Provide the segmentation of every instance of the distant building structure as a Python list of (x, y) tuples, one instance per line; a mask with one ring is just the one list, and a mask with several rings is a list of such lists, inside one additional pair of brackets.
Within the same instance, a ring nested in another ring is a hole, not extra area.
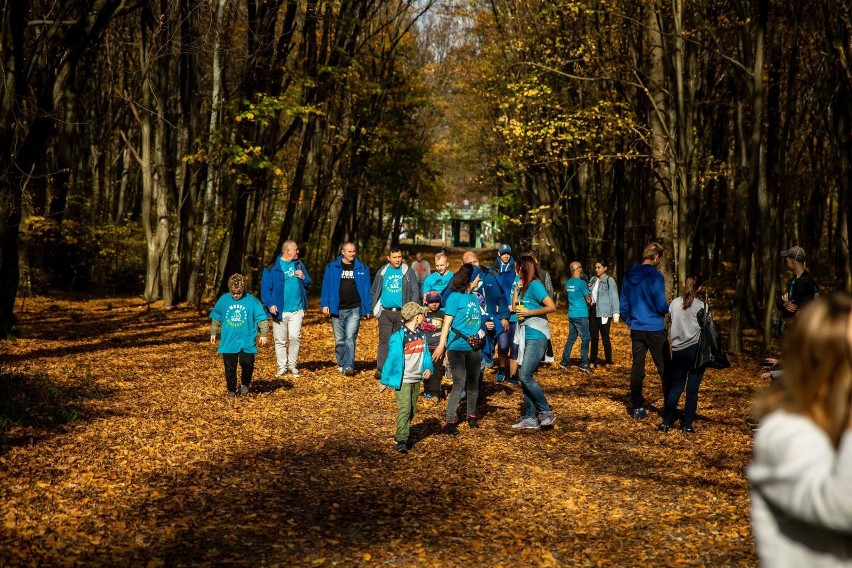
[[(441, 218), (444, 223), (444, 231), (446, 231), (446, 223), (449, 222), (451, 234), (451, 239), (450, 243), (452, 247), (480, 247), (491, 242), (494, 232), (494, 228), (490, 219), (494, 216), (493, 205), (486, 203), (474, 207), (467, 199), (459, 206), (453, 206), (445, 210)], [(442, 239), (446, 242), (446, 233)]]

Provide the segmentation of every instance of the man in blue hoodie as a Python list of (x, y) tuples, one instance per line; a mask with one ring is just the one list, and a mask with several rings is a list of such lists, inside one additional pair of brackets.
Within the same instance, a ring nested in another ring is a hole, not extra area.
[(661, 379), (663, 391), (663, 400), (665, 400), (669, 387), (668, 374), (671, 358), (668, 340), (665, 330), (665, 316), (668, 312), (669, 305), (666, 298), (664, 277), (657, 269), (665, 250), (659, 243), (653, 242), (646, 246), (643, 253), (643, 262), (630, 268), (624, 277), (620, 299), (621, 315), (630, 330), (632, 347), (632, 365), (630, 391), (633, 418), (640, 420), (648, 417), (644, 406), (643, 387), (646, 355), (649, 350)]
[(261, 301), (272, 318), (272, 326), (278, 370), (275, 376), (282, 376), (289, 371), (295, 378), (300, 376), (297, 366), (302, 323), (307, 303), (306, 289), (311, 283), (311, 279), (303, 263), (298, 259), (299, 249), (296, 241), (288, 240), (283, 243), (281, 254), (276, 257), (272, 264), (263, 270), (261, 282)]
[(339, 371), (348, 376), (355, 375), (355, 348), (361, 317), (368, 317), (372, 308), (370, 293), (370, 277), (369, 270), (363, 263), (356, 259), (357, 249), (354, 243), (346, 241), (341, 248), (339, 257), (327, 265), (322, 283), (320, 304), (322, 311), (326, 316), (330, 316), (335, 340), (335, 353)]
[[(512, 248), (508, 243), (504, 242), (499, 245), (497, 259), (489, 268), (488, 272), (494, 279), (506, 296), (506, 306), (510, 305), (512, 301), (512, 293), (516, 277), (515, 261), (512, 255)], [(514, 355), (512, 346), (517, 323), (510, 318), (507, 332), (498, 336), (497, 352), (498, 366), (498, 377), (507, 375), (511, 377), (518, 371), (509, 368), (508, 359)]]

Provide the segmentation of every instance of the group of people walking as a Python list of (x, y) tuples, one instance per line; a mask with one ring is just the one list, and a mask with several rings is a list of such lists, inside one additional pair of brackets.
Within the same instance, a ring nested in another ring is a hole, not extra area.
[[(480, 376), (485, 365), (492, 361), (511, 379), (508, 360), (513, 362), (524, 397), (523, 412), (515, 428), (526, 429), (552, 425), (556, 417), (534, 375), (550, 346), (551, 330), (546, 316), (557, 309), (546, 275), (530, 252), (510, 261), (501, 254), (497, 265), (483, 270), (475, 253), (465, 252), (460, 270), (449, 272), (444, 254), (436, 258), (435, 271), (410, 269), (402, 260), (401, 251), (393, 248), (370, 286), (369, 269), (356, 259), (355, 244), (345, 243), (339, 258), (327, 265), (321, 295), (322, 312), (331, 317), (339, 373), (354, 373), (355, 342), (361, 317), (376, 316), (381, 334), (376, 367), (381, 387), (397, 390), (396, 449), (403, 454), (411, 448), (409, 433), (423, 379), (427, 382), (426, 395), (439, 396), (442, 359), (447, 359), (454, 380), (441, 430), (450, 436), (459, 434), (457, 408), (466, 397), (465, 420), (469, 428), (478, 428), (477, 407)], [(794, 247), (781, 253), (794, 276), (778, 301), (784, 332), (784, 369), (756, 405), (760, 422), (748, 475), (751, 486), (752, 521), (760, 562), (775, 566), (847, 566), (850, 559), (848, 531), (852, 523), (852, 468), (852, 298), (842, 292), (819, 299), (817, 286), (804, 267), (804, 250)], [(710, 307), (700, 299), (704, 286), (700, 275), (687, 275), (680, 295), (668, 303), (658, 267), (665, 251), (657, 242), (644, 248), (642, 262), (626, 271), (620, 294), (603, 261), (594, 264), (595, 277), (585, 280), (581, 264), (570, 264), (571, 275), (565, 284), (570, 329), (560, 366), (569, 368), (571, 347), (581, 338), (580, 370), (586, 374), (597, 362), (597, 335), (604, 345), (604, 366), (613, 365), (609, 329), (621, 316), (630, 330), (632, 357), (630, 380), (631, 416), (636, 419), (647, 418), (643, 389), (645, 358), (649, 351), (661, 378), (664, 406), (660, 430), (667, 433), (679, 417), (683, 431), (692, 433), (703, 370), (695, 365), (701, 327), (699, 315)], [(288, 240), (274, 263), (263, 272), (260, 301), (245, 292), (245, 279), (237, 273), (228, 279), (229, 293), (222, 296), (211, 311), (211, 343), (219, 336), (229, 397), (249, 393), (258, 333), (263, 347), (271, 319), (279, 374), (298, 373), (299, 334), (310, 276), (298, 260), (298, 246)], [(687, 395), (682, 415), (677, 407), (684, 389)], [(665, 332), (665, 316), (670, 318), (670, 333)], [(584, 349), (592, 342), (591, 360)], [(239, 386), (237, 366), (243, 367)]]
[[(357, 335), (363, 318), (375, 317), (379, 331), (375, 376), (383, 386), (413, 384), (415, 371), (425, 380), (424, 396), (432, 401), (443, 396), (441, 381), (445, 374), (453, 377), (442, 427), (446, 434), (457, 435), (459, 421), (478, 428), (477, 406), (480, 380), (486, 366), (493, 365), (497, 381), (519, 384), (524, 394), (524, 409), (514, 429), (532, 429), (551, 425), (556, 417), (534, 375), (540, 363), (552, 356), (551, 327), (546, 315), (556, 310), (550, 275), (541, 268), (535, 255), (527, 252), (513, 259), (511, 245), (501, 243), (495, 262), (483, 269), (475, 252), (465, 251), (459, 271), (450, 271), (446, 253), (436, 254), (434, 270), (420, 253), (410, 267), (397, 246), (389, 251), (386, 264), (377, 270), (371, 282), (370, 271), (358, 258), (355, 243), (343, 243), (339, 257), (326, 266), (320, 297), (321, 311), (331, 319), (338, 373), (354, 375)], [(665, 251), (659, 243), (651, 243), (643, 250), (643, 260), (626, 271), (620, 292), (605, 260), (595, 261), (593, 277), (587, 277), (579, 260), (569, 264), (569, 277), (565, 283), (569, 331), (558, 367), (571, 370), (571, 351), (580, 338), (579, 371), (590, 374), (599, 364), (610, 368), (614, 365), (610, 332), (612, 323), (623, 319), (630, 331), (632, 360), (630, 376), (630, 415), (639, 421), (648, 417), (644, 396), (645, 360), (649, 352), (660, 376), (664, 403), (659, 430), (667, 433), (679, 419), (682, 430), (692, 434), (703, 370), (695, 365), (700, 330), (699, 315), (710, 309), (700, 298), (704, 288), (700, 275), (690, 274), (682, 285), (682, 294), (668, 303), (663, 275), (657, 270)], [(214, 324), (211, 340), (221, 331), (223, 339), (218, 350), (226, 357), (226, 380), (229, 397), (236, 396), (236, 365), (243, 367), (241, 394), (248, 393), (253, 365), (254, 341), (249, 341), (270, 319), (278, 367), (277, 374), (299, 376), (298, 360), (301, 328), (311, 278), (298, 256), (298, 244), (287, 240), (275, 261), (262, 272), (260, 302), (245, 299), (244, 280), (240, 289), (238, 277), (210, 314)], [(782, 296), (785, 313), (796, 313), (796, 303), (788, 300), (809, 281), (799, 273), (800, 283)], [(425, 352), (408, 344), (422, 346), (433, 365), (401, 364), (397, 357), (422, 357)], [(400, 412), (413, 413), (412, 397), (402, 397)], [(420, 320), (414, 329), (398, 334), (414, 320)], [(463, 400), (466, 407), (461, 421), (456, 414)], [(685, 390), (686, 398), (682, 414), (677, 407)], [(239, 348), (236, 360), (232, 351), (244, 342), (252, 348)], [(598, 359), (599, 345), (603, 345), (603, 363)], [(669, 335), (666, 331), (666, 316), (671, 322)], [(241, 334), (241, 341), (234, 342), (229, 338)], [(395, 360), (386, 370), (389, 356)], [(236, 310), (242, 301), (247, 308)]]

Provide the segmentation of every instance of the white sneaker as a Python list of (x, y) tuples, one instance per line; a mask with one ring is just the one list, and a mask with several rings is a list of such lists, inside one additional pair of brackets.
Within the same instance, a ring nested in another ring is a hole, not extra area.
[(288, 369), (285, 367), (279, 369), (275, 376), (278, 377), (280, 377), (284, 375), (288, 372)]
[(293, 377), (300, 377), (300, 374), (297, 368), (293, 367), (291, 369), (290, 367), (290, 372)]

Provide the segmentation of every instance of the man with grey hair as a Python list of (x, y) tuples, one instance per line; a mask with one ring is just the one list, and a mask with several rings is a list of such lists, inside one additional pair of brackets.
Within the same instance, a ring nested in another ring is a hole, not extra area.
[(355, 243), (348, 241), (341, 246), (340, 256), (327, 265), (322, 283), (320, 303), (322, 311), (325, 315), (330, 317), (335, 340), (335, 353), (339, 371), (348, 376), (355, 375), (355, 348), (361, 317), (368, 317), (371, 311), (370, 278), (369, 268), (356, 258), (357, 250)]
[(281, 254), (276, 257), (272, 264), (264, 269), (261, 282), (261, 301), (272, 318), (273, 335), (278, 369), (276, 376), (282, 376), (289, 371), (295, 378), (300, 376), (297, 365), (300, 343), (300, 336), (304, 312), (307, 306), (306, 288), (311, 284), (311, 279), (305, 267), (298, 257), (299, 249), (296, 241), (288, 240), (283, 243)]

